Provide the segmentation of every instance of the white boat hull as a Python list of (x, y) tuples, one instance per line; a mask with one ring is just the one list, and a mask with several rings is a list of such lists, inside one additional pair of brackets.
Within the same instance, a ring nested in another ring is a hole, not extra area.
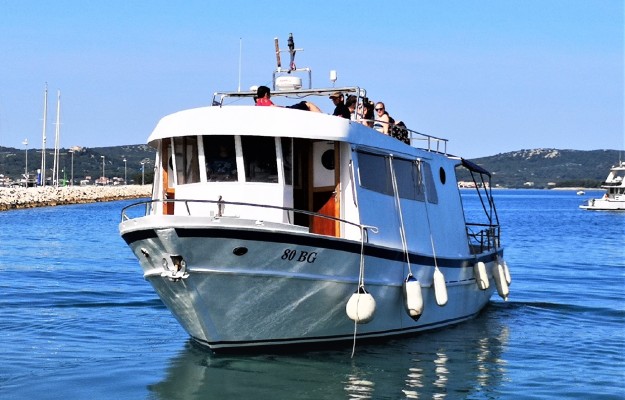
[[(354, 118), (342, 118), (322, 112), (312, 99), (345, 98), (345, 106), (366, 109), (373, 106), (364, 87), (312, 88), (309, 69), (285, 69), (277, 68), (278, 77), (309, 72), (309, 88), (283, 87), (272, 93), (267, 85), (245, 92), (215, 92), (210, 106), (184, 110), (162, 117), (147, 140), (156, 151), (152, 200), (123, 208), (120, 233), (139, 261), (145, 277), (191, 337), (215, 350), (228, 350), (322, 344), (403, 335), (462, 322), (480, 313), (496, 288), (502, 298), (507, 298), (509, 275), (504, 276), (499, 222), (490, 186), (491, 174), (479, 165), (448, 153), (447, 140), (408, 129), (403, 123), (387, 123), (387, 135), (373, 129), (372, 116), (354, 114)], [(471, 174), (481, 207), (468, 221), (457, 184), (456, 168), (463, 168)], [(482, 262), (485, 272), (476, 283), (474, 264)], [(290, 102), (294, 98), (305, 100), (288, 106), (273, 106), (273, 101)], [(139, 214), (137, 206), (144, 206), (145, 214)], [(497, 270), (497, 285), (492, 273)]]
[(615, 199), (605, 199), (593, 199), (589, 200), (587, 204), (579, 206), (580, 208), (588, 210), (607, 211), (625, 211), (625, 198), (617, 200)]
[[(280, 233), (270, 230), (198, 224), (197, 218), (191, 227), (178, 217), (179, 223), (160, 229), (159, 217), (145, 217), (120, 224), (122, 235), (138, 258), (144, 271), (144, 276), (191, 337), (214, 350), (320, 343), (353, 340), (354, 322), (347, 317), (344, 306), (358, 287), (361, 246), (359, 242), (308, 234)], [(475, 280), (472, 260), (449, 259), (436, 260), (445, 277), (449, 300), (445, 307), (437, 306), (432, 285), (434, 259), (427, 256), (411, 255), (413, 276), (422, 284), (424, 311), (416, 323), (405, 310), (402, 284), (408, 273), (407, 264), (401, 260), (401, 252), (377, 246), (365, 246), (365, 287), (374, 297), (377, 305), (374, 320), (357, 326), (358, 339), (401, 335), (451, 325), (474, 317), (487, 303), (495, 288), (492, 274), (490, 289), (480, 290)], [(188, 276), (182, 279), (173, 279), (167, 274), (162, 262), (173, 254), (184, 257)], [(490, 272), (495, 262), (495, 254), (482, 258)], [(247, 249), (244, 255), (236, 255), (234, 249)]]
[(606, 191), (603, 197), (596, 199), (590, 199), (586, 204), (580, 205), (580, 208), (588, 210), (605, 211), (625, 211), (625, 162), (619, 160), (619, 164), (612, 167), (605, 181), (600, 187)]

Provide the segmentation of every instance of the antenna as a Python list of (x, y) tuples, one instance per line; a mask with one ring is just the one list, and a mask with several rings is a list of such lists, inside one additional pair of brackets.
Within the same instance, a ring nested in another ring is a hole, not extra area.
[(296, 70), (295, 59), (296, 50), (295, 47), (294, 42), (293, 35), (291, 32), (289, 35), (288, 41), (288, 45), (290, 56), (290, 64), (289, 66), (291, 71), (292, 71)]
[(331, 70), (330, 73), (330, 80), (334, 86), (336, 81), (338, 77), (337, 72), (336, 70)]
[(280, 55), (279, 42), (278, 38), (274, 38), (275, 48), (276, 57), (277, 61), (277, 69), (280, 70), (281, 68), (281, 62)]
[(241, 90), (241, 72), (242, 54), (242, 38), (240, 38), (239, 61), (238, 80), (238, 92), (242, 91)]
[[(274, 38), (277, 66), (276, 70), (274, 71), (272, 80), (274, 91), (277, 87), (281, 90), (291, 89), (295, 88), (297, 89), (301, 88), (301, 79), (298, 77), (290, 77), (282, 76), (278, 77), (281, 81), (278, 85), (277, 82), (276, 74), (290, 74), (293, 72), (308, 72), (309, 86), (310, 90), (312, 86), (311, 69), (307, 67), (298, 69), (295, 64), (295, 56), (297, 51), (303, 51), (303, 48), (295, 48), (293, 34), (290, 32), (288, 40), (288, 50), (280, 50), (278, 38)], [(280, 52), (288, 52), (290, 56), (289, 67), (283, 69), (281, 66), (281, 59)]]

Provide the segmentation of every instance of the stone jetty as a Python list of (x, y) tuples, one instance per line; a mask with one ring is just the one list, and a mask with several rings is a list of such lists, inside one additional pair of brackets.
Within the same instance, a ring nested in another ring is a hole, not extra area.
[(0, 211), (15, 209), (62, 205), (112, 201), (126, 199), (150, 197), (152, 185), (121, 185), (119, 186), (95, 186), (47, 187), (19, 188), (0, 188)]

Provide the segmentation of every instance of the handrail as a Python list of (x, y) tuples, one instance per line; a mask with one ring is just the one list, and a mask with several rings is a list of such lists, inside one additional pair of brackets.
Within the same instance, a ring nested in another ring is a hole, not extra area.
[[(466, 223), (466, 229), (470, 247), (478, 249), (479, 253), (499, 247), (500, 241), (500, 226), (498, 225), (477, 223)], [(475, 233), (470, 227), (483, 227), (486, 229), (482, 229)]]
[[(416, 148), (420, 148), (413, 142), (420, 141), (427, 141), (427, 147), (421, 148), (430, 152), (433, 151), (447, 155), (447, 147), (448, 139), (426, 134), (410, 129), (403, 125), (399, 125), (396, 123), (374, 120), (376, 119), (369, 119), (359, 118), (355, 121), (360, 123), (369, 122), (389, 125), (389, 131), (388, 136), (394, 137), (401, 140), (393, 135), (392, 128), (396, 128), (398, 130), (403, 130), (407, 132), (407, 138), (409, 141), (409, 145)], [(436, 150), (432, 149), (434, 142), (436, 145)], [(443, 146), (443, 151), (440, 152), (441, 142)]]
[[(274, 209), (317, 217), (323, 218), (344, 223), (358, 228), (362, 231), (372, 230), (375, 233), (377, 233), (377, 227), (359, 224), (351, 221), (306, 210), (302, 210), (293, 208), (262, 204), (241, 202), (236, 202), (220, 200), (165, 199), (152, 199), (150, 200), (143, 200), (123, 207), (121, 211), (121, 221), (123, 222), (131, 219), (126, 213), (128, 209), (137, 207), (142, 205), (146, 205), (145, 215), (149, 215), (150, 206), (153, 204), (164, 203), (184, 203), (188, 216), (191, 216), (191, 211), (189, 207), (189, 203), (204, 203), (222, 205), (232, 205), (254, 207)], [(215, 215), (215, 218), (220, 218), (224, 215)]]
[[(326, 96), (337, 91), (347, 94), (350, 93), (362, 97), (367, 93), (361, 87), (340, 87), (338, 88), (302, 89), (284, 90), (274, 90), (270, 93), (272, 97), (291, 97), (302, 98), (310, 96)], [(253, 98), (258, 93), (255, 91), (218, 91), (213, 93), (212, 104), (216, 106), (223, 106), (223, 100), (228, 97), (239, 98)]]

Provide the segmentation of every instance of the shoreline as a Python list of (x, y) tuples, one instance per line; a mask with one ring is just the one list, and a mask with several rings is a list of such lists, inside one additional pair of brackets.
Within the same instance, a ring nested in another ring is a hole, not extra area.
[(124, 186), (84, 186), (54, 187), (48, 186), (44, 187), (22, 188), (0, 188), (0, 211), (19, 209), (64, 205), (114, 201), (128, 199), (150, 197), (152, 188), (152, 185), (126, 185)]

